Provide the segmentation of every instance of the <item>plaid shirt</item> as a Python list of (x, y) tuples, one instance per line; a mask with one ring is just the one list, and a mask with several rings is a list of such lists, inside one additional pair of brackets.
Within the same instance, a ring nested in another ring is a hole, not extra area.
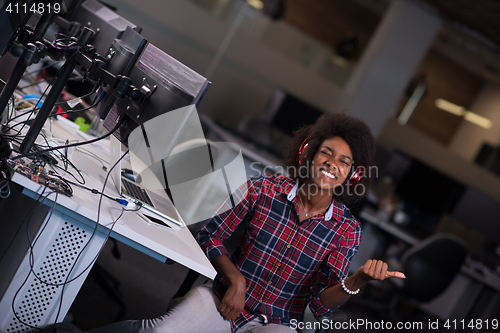
[[(300, 223), (296, 195), (298, 182), (288, 177), (269, 175), (265, 175), (253, 179), (233, 194), (239, 203), (231, 209), (227, 206), (232, 201), (228, 200), (197, 234), (198, 241), (210, 260), (227, 253), (222, 241), (229, 237), (240, 223), (247, 222), (237, 250), (231, 255), (231, 260), (246, 279), (247, 289), (244, 310), (238, 318), (230, 323), (233, 333), (258, 316), (263, 316), (266, 322), (286, 325), (290, 326), (292, 318), (303, 322), (304, 310), (308, 303), (313, 313), (319, 315), (332, 311), (322, 306), (319, 296), (325, 289), (338, 283), (347, 276), (351, 259), (356, 252), (361, 239), (361, 226), (344, 205), (334, 199), (326, 214), (314, 216)], [(218, 274), (214, 280), (213, 291), (222, 300), (228, 282)]]

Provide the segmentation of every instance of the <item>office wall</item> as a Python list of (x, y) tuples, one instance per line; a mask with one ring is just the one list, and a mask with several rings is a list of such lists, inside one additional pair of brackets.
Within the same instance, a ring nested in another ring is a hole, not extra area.
[(379, 139), (379, 142), (388, 149), (396, 149), (404, 152), (413, 157), (425, 162), (429, 165), (442, 172), (461, 183), (476, 189), (497, 200), (500, 201), (500, 177), (480, 166), (467, 161), (450, 149), (434, 140), (425, 134), (409, 126), (401, 126), (394, 120), (389, 120), (385, 126)]
[[(456, 63), (432, 48), (424, 58), (415, 73), (413, 77), (417, 77), (423, 74), (427, 88), (423, 96), (416, 106), (407, 123), (410, 126), (417, 129), (442, 144), (447, 145), (452, 141), (459, 127), (465, 120), (462, 118), (438, 108), (435, 104), (436, 99), (441, 98), (469, 109), (474, 102), (482, 88), (484, 80), (482, 78)], [(405, 95), (402, 101), (399, 111), (401, 111), (408, 100)]]
[(441, 25), (441, 19), (423, 8), (413, 1), (393, 1), (383, 18), (364, 53), (345, 86), (345, 92), (353, 96), (346, 107), (350, 114), (364, 120), (371, 128), (377, 138), (388, 119), (392, 118), (402, 94), (410, 81), (415, 70), (431, 45), (438, 32)]
[(449, 145), (449, 149), (467, 161), (473, 162), (481, 147), (485, 143), (495, 146), (500, 145), (500, 85), (492, 83), (487, 83), (477, 96), (470, 109), (471, 111), (491, 120), (492, 122), (492, 127), (488, 129), (483, 128), (466, 121), (463, 121)]
[[(361, 117), (365, 116), (380, 127), (380, 140), (385, 146), (398, 148), (420, 158), (444, 173), (475, 187), (500, 200), (498, 192), (500, 180), (492, 174), (466, 162), (456, 149), (452, 151), (415, 130), (400, 127), (391, 121), (384, 127), (403, 90), (418, 64), (418, 58), (411, 58), (397, 74), (406, 78), (398, 77), (397, 83), (386, 73), (395, 73), (396, 69), (388, 71), (386, 65), (395, 66), (389, 60), (395, 58), (391, 51), (397, 44), (397, 40), (404, 39), (404, 30), (410, 37), (420, 30), (418, 24), (414, 27), (403, 19), (409, 16), (417, 23), (424, 17), (433, 25), (432, 29), (428, 27), (425, 39), (420, 41), (419, 51), (423, 56), (439, 26), (439, 20), (410, 5), (398, 3), (398, 7), (392, 8), (393, 17), (385, 17), (374, 36), (373, 44), (367, 46), (367, 53), (362, 58), (352, 77), (343, 89), (325, 80), (248, 36), (243, 31), (237, 31), (220, 64), (210, 77), (213, 83), (200, 107), (200, 111), (235, 127), (245, 115), (254, 116), (260, 115), (267, 103), (275, 86), (281, 86), (293, 94), (324, 110), (335, 112), (347, 108), (354, 101), (362, 101), (367, 108), (358, 108)], [(219, 47), (230, 28), (229, 24), (219, 21), (204, 10), (187, 1), (177, 0), (141, 0), (106, 0), (118, 8), (118, 13), (143, 28), (143, 35), (154, 44), (202, 74), (205, 74)], [(494, 103), (485, 103), (489, 99), (494, 99), (494, 85), (484, 89), (471, 109), (480, 114), (479, 106), (493, 113)], [(464, 123), (464, 134), (454, 141), (453, 147), (459, 147), (478, 135), (467, 132), (465, 126), (475, 126)], [(399, 22), (405, 27), (392, 36), (391, 31), (398, 28)], [(363, 90), (375, 99), (363, 98)], [(393, 57), (383, 59), (386, 53)], [(497, 129), (488, 133), (500, 133)], [(410, 44), (405, 51), (411, 52)], [(500, 138), (491, 137), (498, 143)], [(373, 102), (384, 99), (384, 103)], [(372, 109), (371, 105), (376, 105), (378, 109)]]
[[(340, 87), (318, 76), (253, 39), (241, 31), (237, 31), (222, 59), (221, 63), (209, 78), (213, 83), (200, 106), (200, 111), (235, 127), (245, 115), (258, 116), (264, 109), (275, 87), (279, 86), (320, 108), (329, 111), (339, 111), (336, 107), (345, 97)], [(119, 14), (143, 28), (143, 35), (151, 42), (201, 74), (205, 74), (231, 25), (218, 20), (202, 9), (187, 1), (177, 0), (160, 1), (156, 0), (107, 0), (107, 2), (117, 7)]]

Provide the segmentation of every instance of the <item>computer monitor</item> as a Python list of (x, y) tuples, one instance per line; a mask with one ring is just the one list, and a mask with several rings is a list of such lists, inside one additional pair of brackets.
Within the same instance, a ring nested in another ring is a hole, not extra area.
[(0, 56), (4, 55), (9, 49), (11, 45), (15, 40), (33, 13), (34, 12), (28, 10), (33, 4), (35, 0), (0, 0), (1, 5), (0, 12)]
[(433, 233), (439, 222), (442, 215), (452, 211), (465, 188), (463, 184), (420, 161), (410, 158), (408, 167), (401, 178), (396, 184), (396, 193), (404, 210), (410, 217), (410, 224), (406, 226), (411, 232), (423, 238), (429, 236)]
[[(109, 91), (106, 97), (101, 103), (102, 110), (98, 110), (104, 121), (103, 126), (109, 130), (114, 130), (119, 125), (118, 130), (114, 131), (110, 146), (112, 166), (120, 156), (120, 143), (137, 153), (137, 147), (144, 147), (149, 152), (150, 158), (143, 161), (159, 178), (163, 178), (167, 184), (164, 164), (155, 163), (168, 157), (171, 152), (184, 134), (185, 126), (193, 117), (194, 107), (199, 103), (210, 84), (207, 79), (161, 50), (152, 44), (148, 44), (131, 70), (127, 75), (135, 88), (143, 94), (143, 98), (139, 100), (130, 98), (130, 96), (118, 99), (113, 96), (113, 92)], [(173, 127), (171, 123), (165, 126), (158, 132), (147, 134), (145, 123), (169, 112), (178, 116)], [(117, 166), (111, 176), (117, 189), (121, 188), (119, 173), (121, 167)], [(110, 64), (111, 70), (115, 70), (115, 66), (122, 67), (125, 62), (121, 57), (115, 58), (118, 53), (116, 53)], [(131, 133), (141, 125), (143, 136), (135, 136), (131, 144), (128, 139)], [(124, 34), (120, 43), (116, 40), (112, 48), (123, 47), (126, 35), (129, 31)], [(153, 142), (161, 142), (161, 147), (153, 146)], [(108, 113), (109, 102), (113, 102)], [(185, 107), (186, 112), (182, 111)]]
[(484, 193), (472, 187), (468, 187), (460, 198), (457, 204), (451, 213), (452, 217), (464, 223), (468, 226), (482, 233), (486, 238), (494, 241), (500, 244), (500, 225), (498, 217), (500, 214), (500, 202)]
[(207, 79), (190, 68), (183, 64), (152, 44), (148, 44), (128, 76), (132, 81), (134, 86), (144, 92), (150, 92), (149, 96), (143, 101), (137, 102), (128, 97), (116, 100), (104, 122), (104, 127), (110, 130), (116, 126), (119, 117), (126, 117), (125, 122), (113, 135), (127, 147), (129, 134), (138, 126), (162, 114), (190, 105), (197, 105), (200, 101), (210, 84)]
[(414, 159), (403, 177), (397, 185), (396, 192), (401, 199), (413, 203), (422, 209), (434, 215), (439, 216), (444, 213), (448, 213), (454, 206), (459, 197), (465, 189), (464, 185), (460, 183), (439, 171), (415, 159)]
[(274, 92), (263, 114), (262, 119), (268, 122), (271, 126), (280, 130), (289, 136), (293, 136), (293, 132), (298, 129), (303, 125), (313, 124), (324, 112), (299, 98), (287, 92), (282, 89), (278, 88)]
[(111, 45), (116, 38), (121, 38), (127, 27), (130, 27), (139, 33), (143, 30), (136, 25), (122, 17), (112, 10), (96, 0), (87, 0), (77, 5), (77, 7), (72, 10), (71, 14), (66, 17), (67, 20), (80, 23), (83, 27), (87, 27), (91, 29), (95, 32), (89, 42), (91, 44), (96, 48), (98, 54), (102, 56), (106, 55)]

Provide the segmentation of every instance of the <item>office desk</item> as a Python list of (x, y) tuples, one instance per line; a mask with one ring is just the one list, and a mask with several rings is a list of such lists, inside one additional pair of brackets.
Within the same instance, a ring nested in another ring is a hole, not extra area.
[[(164, 261), (169, 258), (212, 279), (217, 274), (186, 226), (174, 231), (145, 221), (135, 212), (129, 211), (122, 212), (123, 206), (116, 202), (92, 193), (87, 190), (73, 186), (73, 197), (68, 197), (62, 194), (50, 194), (43, 203), (46, 207), (32, 217), (33, 225), (29, 225), (32, 252), (27, 245), (25, 228), (29, 219), (23, 220), (32, 204), (42, 195), (46, 196), (49, 192), (44, 187), (22, 175), (15, 173), (10, 186), (19, 186), (21, 194), (26, 197), (26, 211), (18, 212), (21, 217), (16, 220), (19, 226), (14, 234), (12, 224), (1, 224), (0, 229), (10, 229), (8, 233), (1, 232), (1, 237), (14, 236), (10, 239), (1, 239), (10, 244), (6, 249), (0, 261), (0, 269), (2, 277), (0, 281), (0, 332), (26, 332), (32, 327), (41, 327), (63, 319), (95, 261), (108, 236), (115, 238), (159, 260)], [(101, 191), (107, 172), (103, 170), (101, 162), (81, 150), (74, 150), (72, 154), (73, 163), (79, 168), (86, 182), (85, 186)], [(62, 125), (60, 121), (53, 121), (50, 127), (54, 136), (64, 140), (73, 140), (78, 137), (73, 128)], [(104, 161), (108, 160), (109, 141), (104, 140), (96, 144), (82, 146)], [(113, 197), (119, 197), (110, 179), (104, 192)], [(166, 200), (170, 200), (164, 191), (158, 191), (156, 195), (160, 195)], [(80, 136), (78, 141), (85, 141)], [(16, 200), (23, 200), (16, 196)]]
[(365, 208), (360, 211), (359, 217), (373, 225), (377, 227), (391, 235), (403, 241), (412, 246), (418, 244), (420, 241), (420, 239), (409, 233), (392, 223), (380, 220), (376, 215), (375, 210), (370, 208)]

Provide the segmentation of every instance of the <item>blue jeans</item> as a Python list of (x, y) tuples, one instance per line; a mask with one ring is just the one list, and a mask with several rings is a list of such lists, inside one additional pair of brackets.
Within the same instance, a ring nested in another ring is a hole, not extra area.
[[(181, 298), (174, 307), (161, 317), (153, 319), (123, 321), (105, 326), (90, 331), (87, 333), (126, 333), (130, 332), (145, 333), (231, 333), (230, 321), (225, 319), (218, 310), (220, 302), (213, 292), (211, 283), (200, 286), (194, 288), (187, 293), (185, 297)], [(241, 328), (237, 333), (292, 333), (296, 331), (287, 326), (275, 324), (265, 324), (263, 317), (259, 317)]]

